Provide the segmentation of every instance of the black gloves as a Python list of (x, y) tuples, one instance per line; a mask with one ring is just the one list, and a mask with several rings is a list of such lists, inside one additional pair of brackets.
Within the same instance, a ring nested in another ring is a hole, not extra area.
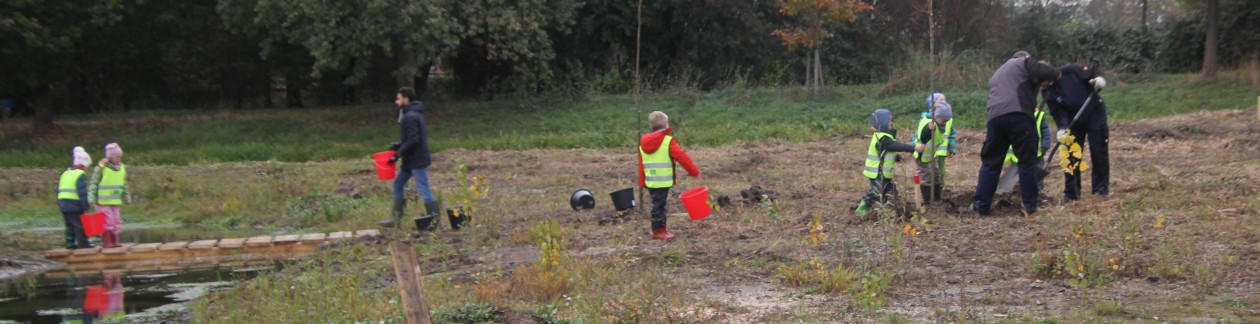
[(396, 142), (395, 143), (391, 143), (389, 147), (388, 146), (388, 151), (397, 151), (401, 146), (401, 144)]
[(400, 156), (396, 154), (395, 153), (388, 161), (388, 163), (392, 164), (397, 162), (399, 160)]

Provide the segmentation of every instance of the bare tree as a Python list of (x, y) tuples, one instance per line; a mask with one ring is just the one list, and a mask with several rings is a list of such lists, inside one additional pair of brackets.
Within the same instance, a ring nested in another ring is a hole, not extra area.
[(1217, 57), (1218, 39), (1217, 41), (1219, 18), (1218, 12), (1219, 10), (1219, 0), (1207, 0), (1207, 37), (1205, 41), (1205, 47), (1201, 75), (1201, 80), (1208, 82), (1215, 82), (1217, 69)]

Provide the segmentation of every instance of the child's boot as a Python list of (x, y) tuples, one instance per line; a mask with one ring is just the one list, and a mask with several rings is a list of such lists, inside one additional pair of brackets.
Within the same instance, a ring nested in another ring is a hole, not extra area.
[(939, 184), (934, 186), (934, 201), (939, 201), (943, 200), (943, 185)]
[(929, 205), (931, 201), (933, 201), (934, 196), (932, 196), (933, 192), (933, 187), (929, 186), (918, 186), (921, 194), (921, 199), (924, 205)]
[(854, 210), (855, 215), (859, 217), (863, 217), (867, 214), (869, 207), (868, 203), (864, 200), (862, 200), (861, 202), (860, 200), (858, 207)]
[(653, 230), (652, 239), (657, 240), (671, 240), (675, 237), (672, 234), (668, 233), (667, 228), (661, 227), (662, 228), (657, 228)]

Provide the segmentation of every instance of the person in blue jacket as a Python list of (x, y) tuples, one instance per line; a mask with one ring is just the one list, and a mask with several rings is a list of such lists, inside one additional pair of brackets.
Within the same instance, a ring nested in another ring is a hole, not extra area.
[[(1056, 138), (1063, 142), (1066, 135), (1073, 135), (1076, 143), (1084, 147), (1088, 144), (1092, 167), (1091, 177), (1092, 193), (1096, 195), (1105, 196), (1109, 194), (1110, 165), (1108, 148), (1109, 130), (1107, 123), (1106, 105), (1103, 99), (1098, 93), (1107, 86), (1102, 71), (1094, 67), (1077, 64), (1068, 64), (1059, 68), (1060, 77), (1054, 82), (1043, 87), (1042, 94), (1059, 131)], [(1077, 168), (1071, 172), (1065, 172), (1065, 183), (1064, 194), (1066, 200), (1077, 200), (1081, 192), (1081, 171), (1077, 163)], [(1075, 123), (1070, 122), (1081, 109), (1086, 109)], [(1070, 133), (1064, 130), (1071, 123)], [(1089, 106), (1082, 107), (1090, 97)]]
[(440, 207), (431, 190), (429, 184), (428, 168), (432, 164), (432, 160), (424, 115), (424, 104), (415, 97), (415, 91), (410, 87), (402, 87), (396, 92), (395, 103), (400, 109), (400, 143), (391, 145), (390, 150), (396, 151), (395, 155), (388, 161), (392, 164), (401, 161), (398, 166), (398, 174), (394, 181), (394, 204), (392, 213), (389, 219), (377, 222), (381, 227), (394, 227), (405, 212), (406, 204), (405, 194), (407, 181), (414, 178), (417, 190), (423, 200), (426, 211), (425, 215), (433, 216), (438, 214)]

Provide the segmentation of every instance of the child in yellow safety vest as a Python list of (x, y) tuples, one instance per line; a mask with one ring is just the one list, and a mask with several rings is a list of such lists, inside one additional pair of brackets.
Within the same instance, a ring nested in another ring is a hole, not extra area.
[(111, 143), (105, 146), (105, 152), (106, 158), (101, 160), (98, 165), (93, 168), (90, 185), (88, 189), (88, 199), (90, 204), (94, 205), (96, 210), (105, 214), (105, 223), (103, 237), (103, 248), (119, 247), (118, 235), (121, 230), (122, 222), (120, 215), (120, 207), (125, 203), (131, 203), (130, 194), (126, 187), (126, 167), (122, 162), (122, 151), (118, 143)]
[(654, 111), (648, 117), (650, 126), (652, 131), (643, 135), (640, 141), (639, 180), (642, 187), (647, 188), (652, 200), (651, 217), (652, 239), (672, 240), (674, 236), (667, 231), (666, 205), (669, 195), (669, 191), (675, 183), (674, 163), (681, 165), (693, 179), (700, 176), (700, 172), (691, 159), (671, 135), (672, 131), (668, 124), (668, 117), (664, 112)]
[(82, 147), (74, 147), (72, 151), (73, 157), (73, 162), (71, 167), (67, 169), (61, 174), (57, 191), (58, 206), (63, 216), (63, 220), (66, 226), (65, 233), (65, 245), (66, 249), (87, 248), (93, 248), (85, 234), (81, 218), (84, 212), (89, 209), (88, 194), (88, 182), (85, 172), (86, 166), (91, 164), (91, 158)]
[[(1038, 144), (1037, 153), (1037, 160), (1034, 165), (1038, 169), (1043, 169), (1045, 161), (1044, 156), (1051, 147), (1051, 135), (1046, 116), (1046, 112), (1037, 107), (1034, 111), (1034, 120), (1037, 131)], [(1001, 195), (1012, 192), (1019, 181), (1018, 166), (1019, 159), (1014, 154), (1013, 148), (1008, 148), (1008, 152), (1006, 156), (1005, 163), (1008, 167), (1000, 176), (995, 194)], [(1037, 187), (1040, 191), (1044, 186), (1044, 179), (1038, 177), (1037, 182)]]
[(894, 194), (896, 190), (895, 184), (892, 180), (896, 161), (900, 160), (900, 156), (893, 152), (922, 152), (925, 146), (921, 144), (913, 145), (898, 142), (895, 140), (896, 132), (893, 128), (893, 115), (888, 109), (876, 109), (872, 115), (871, 124), (874, 130), (867, 152), (863, 174), (870, 181), (870, 189), (861, 199), (854, 212), (857, 217), (865, 217), (870, 207), (877, 202), (883, 203), (890, 194)]
[(924, 152), (914, 154), (920, 184), (919, 188), (925, 204), (942, 199), (945, 174), (945, 159), (956, 152), (957, 133), (953, 127), (952, 118), (952, 107), (941, 93), (934, 93), (928, 97), (927, 101), (929, 110), (923, 113), (914, 136), (914, 143), (925, 144)]

